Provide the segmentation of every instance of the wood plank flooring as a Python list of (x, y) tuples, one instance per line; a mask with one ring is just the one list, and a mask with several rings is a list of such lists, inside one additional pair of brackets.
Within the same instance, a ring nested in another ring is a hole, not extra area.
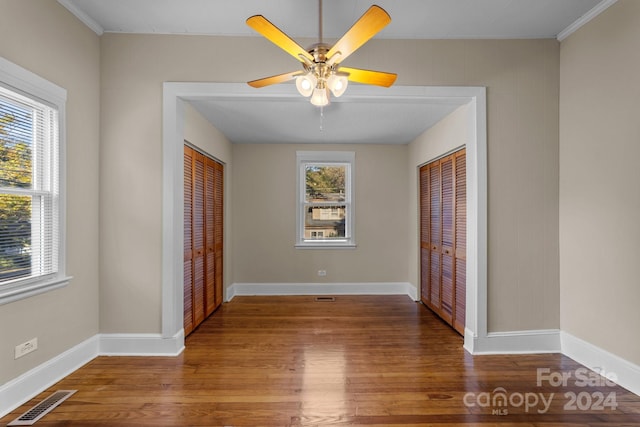
[[(418, 426), (434, 425), (443, 426), (469, 425), (478, 426), (640, 426), (640, 397), (617, 386), (606, 385), (601, 377), (587, 374), (579, 364), (561, 355), (472, 356), (463, 351), (461, 338), (427, 309), (404, 296), (337, 296), (335, 302), (316, 302), (313, 297), (238, 297), (223, 306), (186, 340), (186, 350), (178, 357), (99, 357), (0, 421), (3, 426), (57, 389), (78, 389), (76, 394), (38, 422), (36, 426)], [(554, 380), (567, 376), (566, 386), (554, 386)], [(584, 375), (592, 385), (582, 384)]]

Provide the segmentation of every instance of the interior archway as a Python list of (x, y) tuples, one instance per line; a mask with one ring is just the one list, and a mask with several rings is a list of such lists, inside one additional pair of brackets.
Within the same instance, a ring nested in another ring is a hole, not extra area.
[[(212, 99), (229, 99), (251, 101), (272, 99), (279, 100), (300, 96), (283, 85), (271, 87), (263, 91), (252, 90), (247, 85), (238, 83), (196, 83), (166, 82), (163, 89), (163, 183), (162, 314), (162, 339), (173, 339), (181, 349), (185, 343), (182, 329), (183, 313), (182, 283), (183, 189), (183, 162), (182, 158), (184, 127), (184, 102)], [(487, 337), (487, 162), (486, 115), (486, 91), (484, 87), (454, 87), (398, 86), (383, 89), (366, 86), (357, 86), (349, 89), (350, 98), (360, 97), (372, 103), (388, 101), (413, 103), (420, 102), (424, 103), (455, 99), (460, 105), (468, 103), (470, 107), (468, 126), (470, 138), (467, 145), (468, 213), (467, 220), (468, 242), (467, 264), (468, 272), (467, 281), (465, 349), (473, 354), (476, 345)]]

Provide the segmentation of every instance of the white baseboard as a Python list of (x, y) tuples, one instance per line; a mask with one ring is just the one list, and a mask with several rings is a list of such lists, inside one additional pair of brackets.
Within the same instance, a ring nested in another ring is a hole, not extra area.
[(100, 345), (99, 354), (106, 356), (178, 356), (184, 349), (184, 331), (182, 330), (175, 335), (169, 338), (163, 338), (161, 334), (100, 334)]
[(95, 358), (98, 354), (99, 346), (99, 337), (96, 335), (38, 366), (18, 377), (0, 386), (0, 417), (4, 416), (78, 369)]
[(235, 283), (227, 288), (227, 301), (231, 301), (236, 296), (257, 296), (310, 295), (407, 295), (415, 301), (417, 298), (417, 289), (411, 284), (407, 282), (374, 282), (370, 283)]
[(562, 353), (566, 356), (594, 371), (599, 373), (609, 374), (613, 374), (616, 378), (614, 382), (635, 394), (640, 396), (640, 366), (630, 362), (603, 349), (563, 331), (561, 333)]
[[(486, 337), (469, 337), (473, 341), (471, 353), (475, 355), (488, 354), (522, 354), (545, 353), (561, 353), (560, 330), (528, 330), (526, 331), (516, 331), (488, 333)], [(467, 339), (465, 339), (465, 348), (469, 349), (471, 346), (467, 344)]]
[(159, 334), (98, 334), (16, 378), (0, 386), (0, 417), (4, 416), (75, 371), (98, 356), (176, 356), (184, 350), (184, 335), (181, 331), (171, 338), (164, 338)]
[(414, 301), (418, 302), (420, 299), (418, 293), (418, 289), (410, 283), (406, 282), (408, 283), (405, 283), (406, 290), (406, 294)]
[[(159, 334), (98, 334), (7, 383), (0, 386), (0, 417), (4, 416), (87, 363), (99, 355), (124, 356), (176, 356), (184, 350), (184, 335), (182, 330), (173, 337), (164, 338)], [(465, 348), (474, 355), (493, 354), (560, 353), (597, 372), (613, 373), (616, 377), (616, 383), (640, 396), (640, 367), (568, 333), (557, 330), (533, 330), (490, 333), (484, 338), (474, 337), (469, 331), (465, 331)], [(416, 289), (407, 283), (365, 284), (234, 284), (229, 299), (236, 295), (306, 295), (401, 294), (416, 299)]]
[(464, 334), (463, 348), (470, 354), (473, 355), (475, 354), (475, 349), (474, 347), (476, 344), (477, 339), (474, 334), (470, 329), (465, 327)]

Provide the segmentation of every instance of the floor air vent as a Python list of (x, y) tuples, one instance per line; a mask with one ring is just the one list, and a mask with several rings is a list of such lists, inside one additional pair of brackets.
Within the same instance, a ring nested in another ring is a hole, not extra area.
[(335, 297), (331, 296), (324, 296), (322, 297), (316, 297), (315, 300), (317, 302), (335, 302)]
[(7, 427), (12, 426), (29, 426), (34, 424), (41, 418), (58, 406), (78, 390), (60, 390), (55, 392), (44, 400), (36, 405), (7, 425)]

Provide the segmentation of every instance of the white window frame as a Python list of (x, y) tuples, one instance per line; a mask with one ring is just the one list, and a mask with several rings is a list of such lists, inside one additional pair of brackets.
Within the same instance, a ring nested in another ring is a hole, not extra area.
[[(343, 151), (296, 151), (297, 171), (296, 212), (296, 248), (356, 248), (355, 233), (355, 208), (354, 198), (355, 152)], [(305, 239), (304, 231), (305, 225), (305, 212), (306, 168), (308, 164), (321, 165), (346, 165), (345, 190), (345, 201), (340, 203), (346, 205), (345, 222), (345, 239)]]
[[(5, 304), (39, 294), (66, 286), (72, 277), (66, 277), (65, 266), (65, 238), (66, 234), (65, 225), (66, 188), (65, 183), (65, 147), (66, 137), (65, 126), (66, 122), (65, 113), (67, 94), (66, 90), (43, 78), (5, 59), (0, 56), (0, 85), (9, 90), (26, 97), (51, 106), (57, 110), (58, 118), (58, 153), (51, 153), (57, 161), (58, 187), (57, 196), (57, 203), (52, 204), (58, 210), (52, 216), (58, 220), (54, 223), (55, 232), (58, 236), (57, 247), (52, 248), (55, 262), (54, 272), (48, 274), (35, 277), (20, 278), (0, 284), (0, 305)], [(52, 147), (46, 146), (45, 150)]]

